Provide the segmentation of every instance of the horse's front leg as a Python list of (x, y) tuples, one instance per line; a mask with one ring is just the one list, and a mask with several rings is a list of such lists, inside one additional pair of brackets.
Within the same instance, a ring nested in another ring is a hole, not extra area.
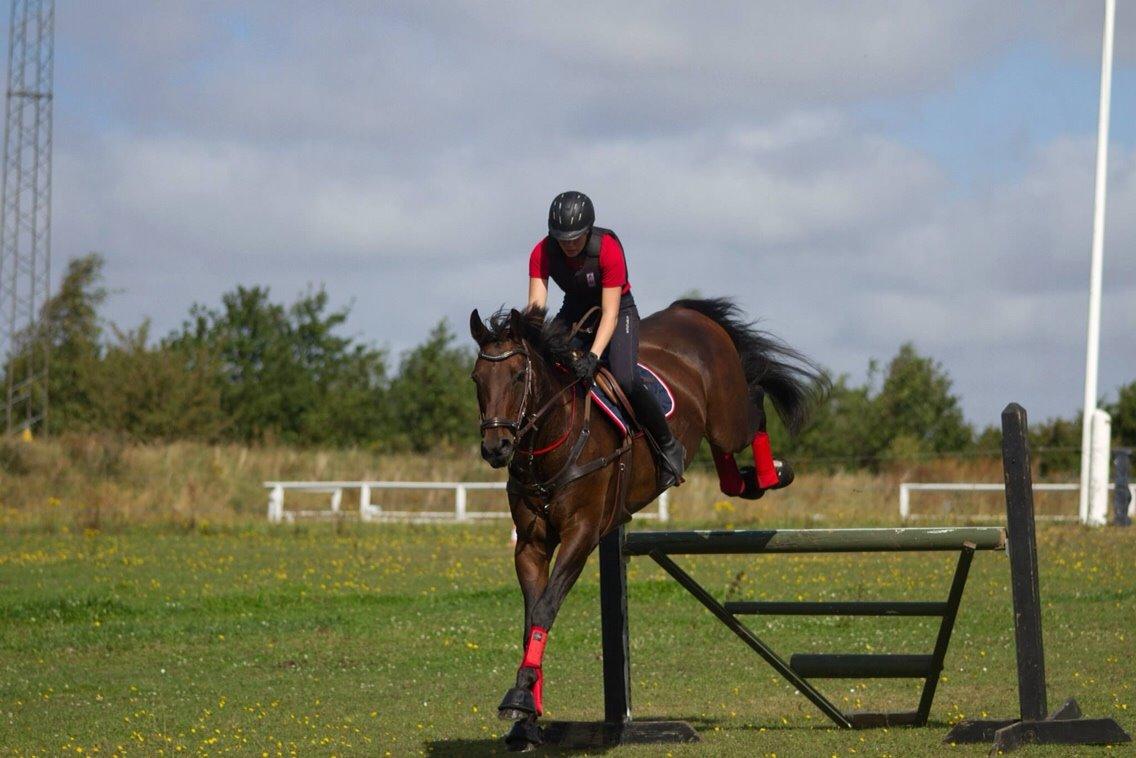
[(577, 519), (561, 536), (561, 542), (554, 567), (543, 592), (528, 613), (530, 626), (527, 630), (525, 652), (514, 687), (508, 691), (499, 708), (501, 718), (514, 719), (523, 716), (527, 722), (543, 712), (542, 697), (543, 681), (542, 662), (549, 631), (565, 597), (580, 575), (588, 556), (596, 546), (598, 529), (590, 519)]
[[(546, 522), (538, 517), (518, 500), (513, 502), (511, 498), (511, 503), (517, 535), (517, 542), (514, 555), (515, 569), (524, 599), (524, 621), (522, 631), (522, 655), (527, 654), (531, 642), (532, 615), (537, 602), (544, 592), (549, 581), (549, 568), (553, 546), (548, 536)], [(539, 691), (531, 694), (526, 690), (516, 703), (510, 704), (508, 697), (499, 707), (499, 717), (504, 720), (535, 719), (538, 710), (535, 705), (539, 700)]]

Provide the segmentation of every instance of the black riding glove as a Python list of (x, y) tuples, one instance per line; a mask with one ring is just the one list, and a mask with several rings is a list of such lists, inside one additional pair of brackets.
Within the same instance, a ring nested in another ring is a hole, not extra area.
[(579, 358), (575, 359), (572, 364), (572, 370), (576, 377), (581, 380), (586, 380), (592, 378), (595, 374), (598, 368), (598, 357), (593, 353), (589, 351)]

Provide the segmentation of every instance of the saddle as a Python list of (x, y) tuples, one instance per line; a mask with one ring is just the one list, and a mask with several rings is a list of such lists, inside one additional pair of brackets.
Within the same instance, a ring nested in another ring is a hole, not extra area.
[[(630, 451), (630, 447), (635, 438), (642, 437), (646, 439), (656, 461), (657, 470), (661, 472), (662, 454), (652, 436), (645, 433), (635, 414), (632, 404), (609, 369), (601, 365), (598, 369), (593, 382), (586, 395), (588, 406), (595, 405), (601, 408), (606, 416), (619, 431), (624, 441), (622, 448)], [(673, 394), (663, 380), (649, 368), (641, 363), (636, 363), (639, 379), (647, 390), (652, 393), (666, 419), (675, 413), (676, 402)], [(569, 342), (576, 339), (578, 334), (594, 334), (601, 309), (595, 305), (573, 324), (568, 335)], [(630, 519), (630, 513), (626, 513), (626, 520)]]
[[(643, 433), (634, 413), (629, 400), (619, 386), (611, 372), (605, 367), (601, 367), (597, 373), (595, 383), (590, 390), (593, 401), (619, 430), (625, 436), (635, 436)], [(653, 395), (664, 415), (668, 419), (674, 414), (676, 405), (674, 397), (666, 383), (648, 367), (639, 362), (637, 369), (640, 381)]]

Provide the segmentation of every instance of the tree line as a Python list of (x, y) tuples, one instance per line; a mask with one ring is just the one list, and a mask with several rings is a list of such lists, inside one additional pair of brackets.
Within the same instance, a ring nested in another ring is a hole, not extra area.
[[(52, 350), (49, 390), (52, 433), (114, 433), (144, 442), (186, 439), (317, 446), (365, 446), (380, 450), (427, 452), (450, 446), (472, 447), (479, 439), (477, 402), (469, 376), (475, 356), (470, 341), (455, 334), (445, 319), (438, 322), (422, 342), (395, 360), (386, 351), (343, 334), (350, 308), (333, 309), (323, 288), (308, 290), (289, 305), (273, 301), (267, 288), (239, 286), (221, 297), (220, 306), (194, 305), (180, 327), (155, 339), (148, 321), (129, 331), (105, 324), (99, 313), (109, 294), (103, 282), (104, 259), (93, 254), (71, 261), (57, 293), (45, 304), (41, 321)], [(774, 423), (771, 431), (780, 452), (823, 469), (877, 469), (888, 461), (952, 455), (998, 454), (1000, 434), (996, 427), (977, 429), (967, 423), (945, 367), (907, 343), (887, 363), (870, 362), (867, 381), (856, 385), (846, 375), (838, 376), (804, 432), (792, 440)], [(1075, 473), (1079, 462), (1080, 420), (1055, 418), (1031, 425), (1036, 448), (1046, 450), (1045, 465), (1053, 471)], [(1109, 406), (1116, 444), (1136, 445), (1136, 383), (1119, 389), (1117, 401)], [(24, 359), (18, 351), (3, 369), (18, 372)]]

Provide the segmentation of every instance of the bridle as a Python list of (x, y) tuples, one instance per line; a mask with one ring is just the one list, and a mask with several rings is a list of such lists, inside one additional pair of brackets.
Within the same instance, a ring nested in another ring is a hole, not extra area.
[[(483, 433), (489, 429), (502, 428), (510, 430), (517, 442), (528, 432), (536, 429), (535, 424), (562, 394), (579, 384), (579, 379), (565, 386), (550, 399), (542, 408), (532, 415), (527, 424), (524, 423), (526, 407), (532, 390), (533, 372), (531, 357), (523, 342), (519, 346), (499, 354), (489, 354), (479, 349), (478, 358), (493, 362), (503, 361), (515, 355), (523, 355), (525, 359), (525, 386), (516, 420), (497, 417), (482, 419), (479, 430)], [(592, 306), (572, 327), (568, 336), (569, 341), (582, 329), (592, 316), (600, 312), (599, 306)], [(558, 446), (562, 440), (555, 445), (540, 452), (545, 452)]]
[(538, 429), (536, 425), (552, 408), (566, 392), (572, 392), (582, 380), (577, 379), (569, 383), (553, 394), (541, 408), (530, 415), (526, 423), (526, 410), (532, 391), (534, 373), (530, 354), (523, 345), (499, 354), (489, 354), (480, 350), (478, 354), (479, 358), (493, 362), (499, 362), (516, 355), (522, 355), (526, 358), (525, 373), (525, 387), (516, 420), (512, 420), (500, 417), (493, 417), (482, 420), (480, 426), (482, 433), (489, 429), (504, 428), (512, 432), (515, 442), (513, 454), (522, 453), (530, 457), (547, 453), (559, 447), (566, 441), (574, 422), (576, 409), (576, 397), (573, 391), (571, 415), (563, 435), (551, 444), (539, 449), (521, 450), (519, 443), (524, 436)]
[(500, 362), (518, 354), (525, 356), (525, 386), (516, 421), (500, 417), (494, 417), (482, 420), (480, 426), (482, 432), (495, 428), (505, 428), (511, 431), (517, 440), (521, 436), (520, 431), (531, 391), (533, 378), (532, 363), (529, 352), (522, 346), (494, 355), (488, 354), (483, 351), (479, 351), (479, 358), (492, 362)]

